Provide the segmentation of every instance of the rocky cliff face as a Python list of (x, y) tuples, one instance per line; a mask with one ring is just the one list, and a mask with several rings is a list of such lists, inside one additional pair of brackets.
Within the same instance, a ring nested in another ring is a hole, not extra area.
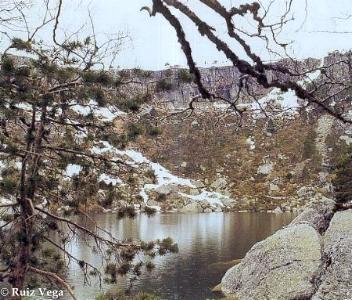
[[(125, 78), (129, 78), (129, 92), (143, 91), (155, 94), (155, 101), (158, 105), (162, 104), (169, 110), (178, 110), (187, 108), (191, 99), (199, 94), (197, 86), (193, 83), (192, 76), (187, 70), (175, 66), (162, 71), (146, 71), (137, 69), (131, 70), (125, 70), (119, 73)], [(221, 97), (228, 99), (232, 99), (238, 94), (240, 78), (243, 77), (237, 68), (232, 66), (219, 67), (200, 68), (203, 85), (213, 93)], [(302, 72), (313, 69), (322, 64), (321, 60), (310, 58), (302, 61), (282, 60), (278, 64), (287, 66), (294, 72)], [(252, 93), (256, 95), (265, 95), (269, 92), (263, 88), (254, 80), (249, 80), (247, 83)], [(284, 81), (290, 76), (272, 71), (268, 71), (268, 79)], [(210, 101), (204, 101), (200, 99), (197, 103), (198, 107), (208, 106)], [(245, 102), (254, 100), (249, 97), (244, 97), (241, 101)], [(303, 78), (298, 76), (294, 79), (298, 81)]]

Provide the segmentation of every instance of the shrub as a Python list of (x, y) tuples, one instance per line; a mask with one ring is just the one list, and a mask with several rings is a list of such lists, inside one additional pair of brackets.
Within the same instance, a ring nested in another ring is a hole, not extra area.
[(144, 212), (149, 216), (151, 216), (155, 214), (156, 213), (156, 209), (152, 207), (146, 206), (145, 205)]
[(26, 77), (30, 76), (31, 72), (31, 69), (29, 67), (25, 66), (22, 66), (17, 69), (16, 68), (15, 74), (20, 77)]
[(152, 76), (152, 72), (150, 71), (143, 70), (138, 68), (134, 68), (136, 69), (133, 69), (133, 72), (135, 76), (142, 78), (150, 78)]
[(181, 82), (186, 83), (191, 83), (193, 80), (194, 79), (192, 74), (189, 71), (185, 69), (180, 69), (182, 70), (179, 70), (178, 74), (178, 78)]
[(99, 83), (103, 85), (109, 85), (113, 83), (113, 79), (111, 75), (107, 72), (100, 71), (100, 72), (89, 70), (91, 71), (88, 71), (82, 72), (82, 76), (83, 80), (87, 83)]
[(266, 130), (268, 133), (272, 133), (273, 134), (277, 132), (277, 128), (273, 120), (271, 119), (269, 119), (267, 125)]
[(14, 194), (17, 188), (17, 185), (18, 183), (16, 178), (12, 177), (8, 176), (10, 177), (5, 177), (3, 178), (0, 186), (2, 191), (5, 193)]
[(122, 218), (126, 217), (126, 216), (130, 218), (134, 218), (136, 215), (136, 211), (134, 207), (132, 206), (124, 206), (118, 210), (118, 215), (117, 213), (118, 218)]
[(349, 147), (345, 153), (341, 155), (339, 159), (336, 167), (334, 171), (334, 176), (333, 183), (335, 191), (336, 198), (338, 202), (343, 203), (347, 202), (352, 200), (352, 187), (351, 189), (352, 183), (352, 147)]
[(312, 130), (310, 131), (309, 131), (304, 141), (303, 147), (303, 151), (302, 155), (303, 159), (309, 159), (313, 157), (317, 152), (315, 142), (316, 137), (316, 133)]
[(151, 272), (155, 267), (155, 265), (151, 262), (147, 262), (145, 266), (148, 272)]
[(159, 80), (156, 85), (156, 90), (157, 92), (170, 91), (173, 89), (173, 85), (170, 79), (168, 79), (164, 78), (164, 79)]
[(106, 197), (102, 200), (101, 205), (105, 208), (111, 207), (111, 205), (112, 205), (115, 198), (116, 198), (116, 193), (115, 195), (114, 191), (109, 191)]
[(108, 142), (114, 146), (115, 147), (120, 148), (122, 149), (126, 147), (128, 143), (128, 138), (126, 134), (112, 134), (107, 137)]
[(169, 237), (164, 239), (160, 241), (159, 242), (159, 251), (158, 251), (160, 255), (164, 255), (169, 251), (172, 253), (176, 253), (179, 251), (178, 246), (177, 244), (173, 242), (172, 238)]
[(7, 56), (3, 56), (2, 59), (1, 64), (1, 68), (5, 73), (9, 73), (14, 71), (15, 69), (14, 63), (12, 59), (11, 58)]
[(133, 98), (128, 99), (120, 102), (119, 105), (121, 109), (125, 111), (138, 112), (142, 104), (149, 102), (152, 98), (151, 94), (147, 93), (145, 94), (138, 95)]
[(156, 199), (155, 201), (159, 202), (163, 202), (166, 201), (167, 197), (167, 195), (165, 194), (159, 194)]
[(141, 125), (134, 123), (130, 123), (127, 127), (127, 135), (129, 139), (129, 140), (133, 140), (137, 138), (137, 137), (143, 133), (143, 129)]
[(31, 43), (28, 41), (23, 41), (23, 40), (18, 38), (14, 38), (13, 40), (12, 38), (12, 43), (11, 47), (14, 48), (16, 48), (18, 50), (30, 50), (31, 48)]
[(124, 106), (124, 108), (130, 111), (135, 112), (139, 111), (140, 107), (140, 103), (134, 99), (130, 99), (126, 101), (123, 106)]
[(156, 296), (148, 293), (142, 292), (138, 292), (137, 294), (133, 295), (126, 295), (126, 293), (121, 289), (115, 287), (100, 295), (95, 299), (98, 300), (158, 300), (160, 299)]
[(156, 137), (162, 134), (162, 129), (159, 127), (153, 126), (149, 126), (147, 129), (147, 134), (151, 137)]
[(150, 169), (145, 172), (145, 176), (149, 178), (154, 182), (152, 183), (156, 183), (157, 180), (154, 170)]

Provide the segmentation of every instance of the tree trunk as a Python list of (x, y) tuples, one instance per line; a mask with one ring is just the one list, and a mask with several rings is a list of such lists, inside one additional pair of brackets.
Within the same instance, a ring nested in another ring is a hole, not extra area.
[[(36, 187), (37, 186), (36, 179), (41, 158), (41, 147), (45, 129), (46, 115), (46, 107), (42, 107), (40, 124), (37, 130), (35, 124), (35, 107), (33, 107), (32, 123), (28, 131), (28, 136), (31, 136), (36, 131), (34, 139), (29, 139), (27, 145), (27, 154), (23, 160), (22, 165), (20, 185), (20, 196), (18, 200), (20, 208), (21, 220), (18, 231), (19, 247), (15, 266), (11, 272), (9, 281), (12, 287), (22, 290), (25, 288), (25, 282), (31, 256), (34, 250), (32, 242), (34, 223), (33, 219), (35, 214), (33, 203)], [(20, 299), (22, 298), (17, 296), (13, 299)], [(27, 170), (27, 163), (29, 168)], [(30, 151), (33, 154), (29, 154)]]

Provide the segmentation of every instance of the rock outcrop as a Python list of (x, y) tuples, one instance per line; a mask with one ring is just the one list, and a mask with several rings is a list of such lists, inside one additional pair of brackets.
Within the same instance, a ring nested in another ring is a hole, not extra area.
[(301, 214), (300, 214), (291, 222), (290, 226), (301, 224), (307, 224), (311, 226), (320, 233), (325, 232), (330, 221), (333, 216), (336, 204), (334, 200), (327, 198), (317, 194), (315, 198), (312, 202), (308, 204)]
[(319, 289), (312, 299), (315, 300), (323, 300), (352, 299), (352, 221), (352, 210), (349, 210), (341, 212), (337, 212), (332, 219), (331, 223), (324, 236), (324, 246), (323, 251), (324, 259), (326, 260), (325, 265), (320, 281)]
[(309, 279), (313, 277), (319, 270), (321, 258), (320, 237), (314, 228), (306, 224), (298, 224), (279, 231), (275, 234), (267, 239), (255, 245), (248, 253), (242, 262), (228, 271), (222, 280), (222, 291), (226, 294), (234, 294), (240, 299), (305, 299), (314, 292), (314, 285)]
[(241, 262), (227, 271), (221, 282), (221, 287), (224, 294), (240, 300), (271, 299), (271, 300), (298, 299), (329, 300), (352, 299), (352, 210), (341, 211), (335, 212), (336, 208), (335, 201), (318, 195), (292, 223), (265, 240), (254, 245)]

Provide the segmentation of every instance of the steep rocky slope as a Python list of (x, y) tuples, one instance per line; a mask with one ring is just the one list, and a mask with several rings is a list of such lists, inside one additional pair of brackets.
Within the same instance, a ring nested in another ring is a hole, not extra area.
[[(312, 111), (299, 101), (291, 91), (284, 93), (274, 90), (266, 90), (251, 82), (251, 89), (256, 95), (256, 100), (244, 95), (240, 100), (243, 110), (242, 118), (228, 110), (228, 105), (221, 102), (197, 101), (194, 111), (183, 111), (188, 105), (190, 99), (199, 93), (188, 71), (178, 68), (172, 68), (163, 71), (152, 72), (135, 69), (117, 72), (116, 76), (124, 82), (124, 88), (117, 97), (126, 100), (124, 104), (132, 113), (127, 114), (113, 107), (97, 108), (95, 114), (114, 121), (117, 147), (110, 145), (103, 151), (110, 155), (115, 155), (129, 162), (132, 167), (130, 172), (119, 177), (105, 174), (98, 178), (98, 193), (88, 201), (94, 208), (96, 204), (112, 211), (122, 206), (133, 205), (139, 208), (147, 206), (165, 210), (204, 212), (225, 210), (274, 211), (294, 211), (305, 205), (316, 192), (331, 196), (331, 166), (348, 144), (352, 143), (352, 130), (316, 109)], [(220, 95), (230, 98), (237, 94), (241, 74), (233, 67), (200, 69), (206, 86)], [(333, 53), (323, 60), (309, 59), (302, 62), (281, 62), (300, 70), (307, 70), (315, 67), (331, 65), (345, 58), (344, 54)], [(329, 70), (329, 77), (339, 77), (346, 81), (351, 74), (347, 67), (342, 68), (338, 65)], [(70, 165), (67, 171), (79, 176), (81, 165)], [(315, 83), (321, 81), (321, 72), (317, 71), (308, 78)], [(330, 100), (335, 101), (351, 97), (347, 90)], [(84, 117), (90, 113), (85, 107), (78, 107), (76, 111)], [(125, 139), (133, 140), (128, 145), (128, 149), (121, 150), (127, 145)], [(260, 108), (266, 108), (267, 116), (261, 112)], [(102, 150), (106, 145), (106, 141), (102, 141)], [(271, 73), (273, 78), (278, 75)], [(302, 78), (296, 78), (304, 83)]]
[[(349, 130), (318, 109), (313, 111), (298, 100), (292, 92), (283, 93), (276, 90), (266, 90), (251, 82), (251, 90), (257, 95), (255, 101), (245, 95), (239, 100), (244, 110), (242, 118), (228, 110), (228, 104), (220, 102), (196, 101), (194, 111), (187, 111), (190, 99), (198, 93), (191, 76), (185, 69), (174, 67), (164, 71), (152, 72), (135, 69), (123, 71), (126, 80), (130, 79), (130, 83), (126, 85), (125, 93), (132, 95), (149, 95), (141, 97), (149, 100), (143, 103), (140, 96), (136, 96), (130, 106), (137, 105), (135, 117), (127, 121), (137, 137), (129, 147), (142, 153), (149, 160), (164, 166), (173, 174), (179, 177), (195, 180), (198, 189), (220, 194), (232, 200), (229, 208), (237, 210), (274, 210), (278, 211), (295, 210), (305, 205), (311, 196), (318, 191), (328, 196), (332, 193), (330, 170), (330, 156), (337, 156), (350, 140)], [(241, 74), (233, 67), (200, 69), (206, 86), (224, 97), (230, 98), (237, 94)], [(166, 189), (155, 189), (149, 196), (150, 205), (173, 209), (182, 207), (184, 187), (172, 184)], [(333, 53), (323, 60), (308, 59), (302, 62), (280, 62), (286, 64), (293, 64), (292, 69), (302, 70), (333, 65), (346, 56), (339, 53)], [(328, 69), (330, 76), (338, 76), (347, 80), (349, 72), (338, 65)], [(322, 80), (320, 70), (309, 75), (309, 82), (297, 78), (303, 85)], [(126, 128), (125, 123), (121, 123), (116, 128)], [(267, 116), (261, 112), (260, 108), (266, 108)], [(342, 93), (339, 97), (346, 98), (349, 94)], [(193, 211), (202, 211), (196, 207), (193, 207)], [(271, 73), (273, 78), (278, 75)]]
[[(147, 157), (165, 166), (177, 175), (198, 180), (210, 190), (227, 195), (236, 200), (236, 210), (293, 210), (303, 206), (316, 190), (328, 196), (333, 192), (330, 182), (331, 156), (335, 159), (345, 146), (351, 142), (349, 128), (335, 120), (318, 109), (313, 110), (302, 103), (290, 92), (283, 93), (275, 90), (264, 90), (253, 83), (257, 96), (256, 103), (245, 97), (241, 98), (242, 106), (249, 110), (244, 112), (241, 119), (235, 114), (227, 110), (229, 105), (219, 102), (197, 102), (195, 111), (181, 111), (187, 107), (190, 98), (196, 94), (196, 87), (185, 79), (185, 70), (174, 68), (169, 70), (148, 74), (156, 82), (156, 92), (151, 105), (140, 114), (140, 123), (153, 122), (159, 129), (160, 136), (155, 139), (150, 139), (142, 136), (137, 139), (133, 147), (140, 149)], [(227, 97), (233, 97), (237, 92), (240, 75), (233, 67), (201, 69), (205, 83), (215, 91)], [(350, 72), (347, 67), (337, 64), (345, 55), (335, 52), (321, 61), (310, 59), (295, 66), (301, 70), (317, 67), (333, 66), (328, 68), (329, 76), (338, 77), (343, 81), (348, 80)], [(346, 100), (351, 95), (346, 91), (333, 97), (334, 101)], [(310, 75), (310, 80), (317, 83), (323, 80), (320, 71)], [(267, 116), (259, 111), (257, 106), (266, 107)]]

